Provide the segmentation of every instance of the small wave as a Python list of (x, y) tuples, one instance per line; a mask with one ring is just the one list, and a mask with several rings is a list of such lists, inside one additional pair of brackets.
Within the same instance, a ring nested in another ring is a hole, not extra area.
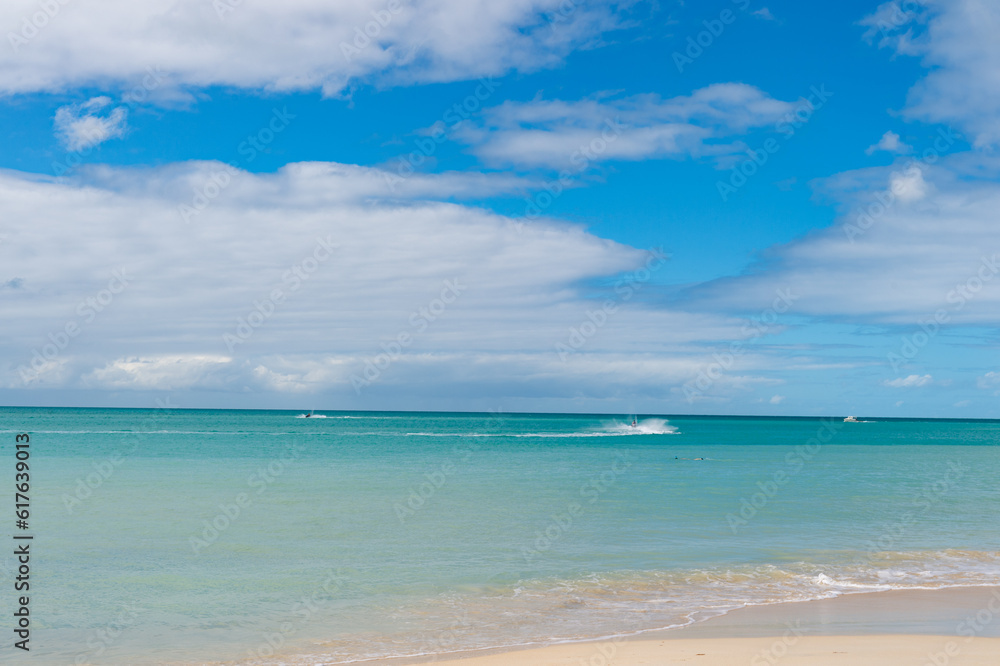
[[(746, 607), (834, 598), (846, 595), (894, 590), (938, 590), (954, 587), (995, 586), (1000, 568), (1000, 552), (934, 551), (926, 552), (843, 553), (826, 563), (795, 561), (674, 570), (595, 572), (567, 578), (520, 579), (504, 585), (463, 592), (450, 592), (389, 608), (390, 614), (411, 619), (415, 628), (377, 637), (370, 633), (345, 637), (323, 650), (322, 663), (353, 663), (393, 657), (442, 656), (454, 652), (615, 639), (690, 625)], [(312, 653), (282, 663), (315, 664), (319, 655)], [(428, 644), (425, 637), (447, 632), (449, 643)]]

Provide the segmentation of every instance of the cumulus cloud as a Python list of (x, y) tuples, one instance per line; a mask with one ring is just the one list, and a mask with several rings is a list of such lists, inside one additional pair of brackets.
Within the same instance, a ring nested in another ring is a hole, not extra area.
[(878, 151), (884, 151), (899, 154), (904, 154), (912, 152), (912, 147), (902, 142), (898, 134), (890, 130), (885, 133), (877, 143), (870, 146), (865, 151), (867, 155), (871, 155)]
[(182, 88), (220, 86), (287, 91), (318, 89), (331, 96), (358, 82), (386, 85), (462, 80), (558, 65), (571, 50), (595, 46), (603, 33), (620, 28), (628, 2), (600, 1), (568, 3), (563, 0), (511, 0), (499, 3), (482, 0), (413, 0), (405, 3), (382, 0), (302, 0), (292, 3), (185, 0), (109, 1), (93, 4), (59, 4), (56, 14), (39, 27), (30, 21), (40, 8), (35, 0), (11, 0), (0, 4), (0, 25), (16, 26), (8, 35), (9, 47), (0, 52), (0, 91), (10, 93), (66, 90), (93, 84), (131, 86), (144, 76), (146, 66), (156, 66), (169, 73), (171, 84)]
[(121, 137), (125, 134), (128, 111), (125, 107), (110, 108), (113, 100), (105, 96), (99, 96), (82, 103), (63, 106), (57, 109), (54, 119), (54, 125), (57, 135), (68, 150), (76, 151), (96, 146), (110, 139)]
[(924, 375), (919, 375), (913, 374), (906, 377), (883, 381), (884, 385), (895, 388), (910, 388), (926, 386), (932, 382), (932, 377), (930, 374)]
[(742, 147), (734, 138), (750, 129), (775, 124), (795, 110), (794, 104), (775, 99), (753, 86), (731, 83), (712, 85), (695, 91), (690, 95), (665, 100), (655, 95), (640, 95), (617, 99), (597, 98), (578, 101), (538, 100), (527, 102), (508, 102), (484, 111), (479, 122), (461, 124), (455, 134), (457, 139), (471, 146), (471, 151), (488, 164), (581, 169), (590, 163), (611, 160), (640, 160), (649, 158), (731, 154)]
[(780, 395), (776, 394), (770, 398), (769, 403), (773, 405), (777, 405), (784, 401), (785, 396)]
[(904, 114), (911, 119), (953, 124), (969, 133), (978, 146), (992, 146), (1000, 142), (1000, 41), (996, 37), (1000, 30), (1000, 5), (990, 0), (925, 0), (903, 3), (896, 0), (884, 4), (862, 22), (869, 27), (865, 37), (903, 55), (920, 56), (929, 72), (911, 89)]

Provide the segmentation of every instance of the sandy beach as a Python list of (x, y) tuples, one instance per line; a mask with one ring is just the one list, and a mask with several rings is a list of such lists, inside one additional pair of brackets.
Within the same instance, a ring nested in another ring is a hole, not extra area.
[[(824, 665), (881, 666), (888, 664), (942, 666), (949, 664), (1000, 664), (1000, 588), (975, 587), (927, 591), (913, 590), (848, 595), (832, 599), (746, 608), (684, 628), (644, 634), (640, 636), (502, 652), (484, 653), (434, 661), (440, 663), (473, 666), (500, 666), (508, 663), (528, 666), (628, 666), (644, 664), (699, 664), (705, 666)], [(384, 663), (428, 663), (428, 660)]]
[(537, 650), (440, 662), (468, 666), (499, 666), (507, 664), (522, 664), (526, 666), (632, 665), (649, 664), (695, 664), (706, 666), (766, 665), (770, 664), (831, 666), (942, 665), (946, 664), (995, 665), (1000, 659), (1000, 639), (976, 638), (966, 642), (943, 636), (875, 635), (871, 636), (806, 636), (789, 645), (771, 638), (693, 639), (625, 641), (616, 645), (612, 643), (556, 646)]

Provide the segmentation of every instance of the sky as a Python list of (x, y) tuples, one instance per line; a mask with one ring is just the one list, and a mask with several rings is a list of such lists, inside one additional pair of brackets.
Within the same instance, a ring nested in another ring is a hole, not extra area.
[(172, 0), (126, 1), (7, 0), (0, 9), (0, 222), (0, 405), (177, 407), (793, 415), (1000, 418), (1000, 227), (1000, 4), (984, 0), (805, 3), (780, 0), (631, 1), (523, 0)]

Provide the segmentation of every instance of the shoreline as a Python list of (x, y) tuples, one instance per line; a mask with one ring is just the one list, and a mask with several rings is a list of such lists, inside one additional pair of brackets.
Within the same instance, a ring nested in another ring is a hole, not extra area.
[(933, 655), (941, 666), (953, 662), (963, 664), (995, 664), (1000, 652), (1000, 585), (849, 593), (827, 599), (785, 602), (740, 608), (678, 628), (653, 630), (638, 634), (547, 645), (486, 649), (477, 651), (353, 662), (366, 665), (399, 666), (435, 663), (463, 666), (498, 666), (515, 663), (527, 666), (632, 665), (694, 660), (705, 666), (753, 663), (757, 665), (774, 664), (780, 658), (782, 664), (931, 664)]

